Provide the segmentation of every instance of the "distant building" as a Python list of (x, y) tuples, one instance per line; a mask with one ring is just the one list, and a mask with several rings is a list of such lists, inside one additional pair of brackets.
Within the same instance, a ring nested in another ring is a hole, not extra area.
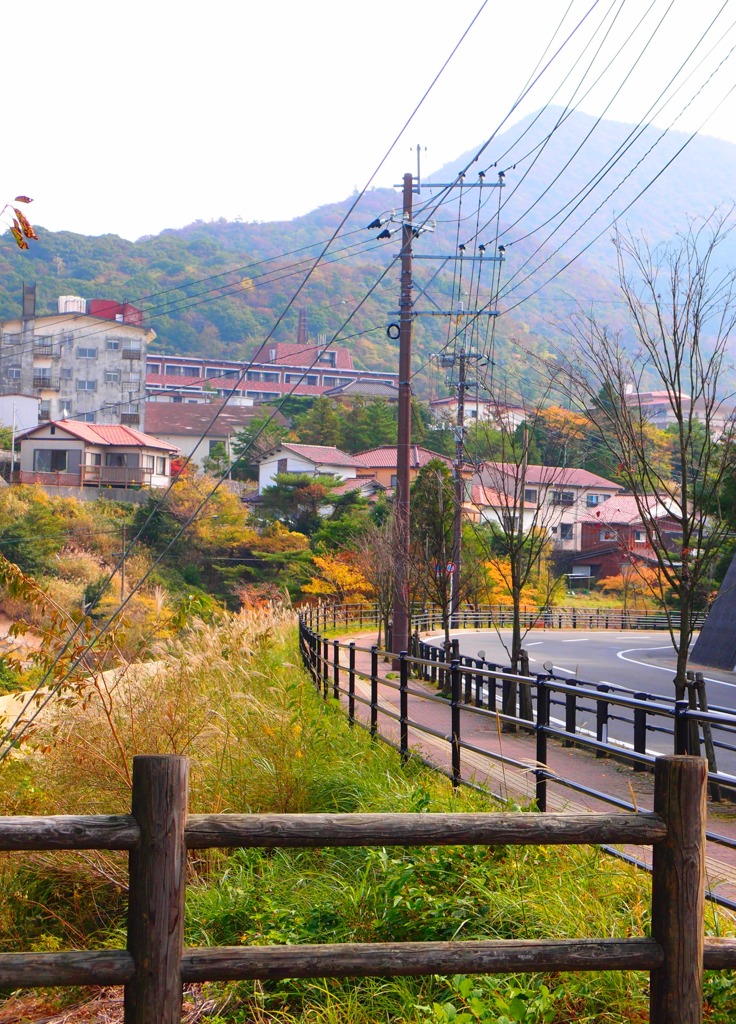
[[(481, 399), (467, 392), (464, 398), (464, 416), (466, 425), (472, 421), (483, 422), (495, 427), (513, 431), (526, 420), (527, 414), (523, 408), (498, 403), (489, 399)], [(457, 419), (458, 407), (458, 401), (457, 396), (434, 400), (430, 402), (430, 410), (435, 418), (439, 421), (454, 425)]]
[[(626, 405), (640, 411), (643, 418), (654, 426), (663, 429), (675, 424), (677, 420), (669, 392), (665, 390), (639, 392), (631, 391), (623, 395)], [(694, 405), (690, 396), (681, 393), (680, 397), (684, 415), (689, 417), (691, 409), (694, 420), (705, 423), (707, 411), (712, 435), (716, 440), (736, 418), (736, 410), (733, 406), (715, 403), (713, 407), (708, 410), (702, 397), (696, 399)]]
[(57, 313), (37, 316), (35, 305), (35, 284), (24, 287), (22, 317), (0, 322), (0, 394), (22, 393), (38, 398), (38, 420), (74, 419), (78, 421), (124, 424), (142, 428), (144, 424), (145, 369), (147, 346), (155, 337), (155, 331), (142, 327), (142, 313), (134, 307), (110, 301), (68, 296), (59, 298)]
[(257, 349), (251, 361), (236, 361), (194, 356), (170, 356), (150, 354), (146, 365), (147, 381), (146, 386), (149, 397), (163, 398), (168, 397), (177, 402), (202, 402), (233, 395), (239, 399), (254, 402), (271, 401), (288, 394), (316, 397), (357, 382), (398, 387), (398, 374), (387, 371), (367, 371), (355, 369), (349, 350), (339, 348), (328, 348), (324, 345), (269, 342)]
[[(356, 454), (355, 458), (365, 465), (375, 477), (378, 482), (386, 488), (394, 489), (397, 485), (397, 449), (395, 445), (391, 446), (386, 445), (367, 450)], [(452, 459), (418, 445), (410, 445), (410, 480), (413, 481), (420, 469), (427, 465), (431, 460), (439, 460), (445, 464), (450, 472), (454, 472)]]

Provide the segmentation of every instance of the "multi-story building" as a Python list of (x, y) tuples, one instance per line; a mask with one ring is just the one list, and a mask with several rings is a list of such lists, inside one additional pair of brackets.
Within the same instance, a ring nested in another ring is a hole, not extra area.
[(39, 398), (39, 420), (73, 419), (77, 421), (128, 425), (140, 428), (144, 426), (145, 373), (147, 346), (155, 337), (155, 331), (142, 325), (142, 313), (133, 306), (105, 300), (66, 296), (59, 297), (57, 313), (38, 316), (35, 307), (35, 285), (24, 285), (22, 317), (0, 322), (0, 394), (21, 393)]
[(190, 356), (168, 356), (151, 353), (147, 361), (147, 391), (149, 398), (183, 402), (208, 400), (232, 396), (248, 403), (275, 400), (286, 394), (318, 396), (358, 381), (383, 386), (389, 394), (398, 384), (398, 374), (388, 371), (355, 370), (349, 350), (328, 348), (326, 344), (269, 342), (258, 348), (249, 362)]

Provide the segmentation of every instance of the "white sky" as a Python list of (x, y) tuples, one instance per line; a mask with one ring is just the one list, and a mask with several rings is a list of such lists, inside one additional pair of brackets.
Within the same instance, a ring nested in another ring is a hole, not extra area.
[[(4, 200), (22, 192), (34, 198), (30, 219), (48, 228), (94, 234), (113, 232), (132, 239), (201, 219), (286, 220), (364, 187), (426, 89), (481, 6), (482, 0), (363, 0), (250, 0), (230, 3), (157, 0), (105, 3), (98, 0), (28, 0), (11, 36), (8, 25), (0, 70), (6, 127), (1, 194)], [(619, 15), (600, 51), (586, 50), (590, 82), (614, 58), (603, 79), (578, 106), (587, 113), (601, 113), (661, 17), (668, 14), (648, 51), (606, 117), (637, 122), (717, 13), (726, 7), (694, 62), (703, 61), (665, 111), (648, 118), (667, 126), (736, 43), (736, 5), (724, 0), (520, 0), (487, 0), (473, 28), (373, 183), (389, 187), (415, 166), (414, 146), (427, 146), (422, 170), (431, 171), (482, 142), (506, 119), (567, 11), (564, 27), (548, 57), (590, 8), (594, 8), (584, 26), (505, 123), (505, 127), (548, 102), (568, 103), (584, 65), (555, 93), (597, 26)], [(703, 131), (736, 142), (736, 92), (726, 97), (736, 78), (736, 55), (719, 70), (675, 127), (691, 131), (721, 102)], [(632, 40), (625, 41), (651, 4), (650, 14)]]

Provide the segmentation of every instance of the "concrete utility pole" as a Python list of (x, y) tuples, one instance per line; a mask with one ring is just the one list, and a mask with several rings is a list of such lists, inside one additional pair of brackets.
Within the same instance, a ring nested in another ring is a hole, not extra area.
[(403, 190), (401, 276), (399, 310), (399, 373), (396, 506), (395, 511), (396, 553), (396, 566), (393, 605), (392, 649), (396, 654), (409, 649), (409, 633), (408, 569), (410, 524), (410, 459), (411, 437), (411, 352), (413, 321), (412, 304), (413, 178), (411, 172), (403, 176)]

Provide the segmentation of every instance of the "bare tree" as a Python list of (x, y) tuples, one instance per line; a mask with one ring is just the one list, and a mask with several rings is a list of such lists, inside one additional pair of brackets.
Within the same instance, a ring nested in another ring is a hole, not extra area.
[[(732, 227), (724, 216), (717, 215), (693, 224), (671, 244), (651, 249), (645, 242), (620, 234), (615, 237), (620, 288), (630, 322), (632, 338), (612, 333), (591, 314), (579, 312), (568, 327), (574, 339), (577, 368), (570, 393), (589, 408), (601, 441), (618, 463), (620, 476), (633, 496), (659, 571), (659, 595), (667, 611), (669, 631), (677, 658), (675, 693), (678, 699), (685, 695), (688, 655), (697, 613), (704, 608), (715, 565), (734, 527), (734, 510), (722, 504), (724, 482), (736, 472), (736, 424), (722, 392), (730, 335), (736, 322), (736, 273), (719, 266), (720, 247)], [(653, 389), (660, 391), (671, 436), (671, 458), (656, 457), (655, 443), (658, 433), (651, 423), (650, 403), (643, 395)], [(655, 496), (667, 508), (667, 515), (653, 514)], [(679, 616), (665, 602), (667, 590), (674, 597)]]
[(396, 567), (396, 525), (393, 513), (383, 523), (369, 527), (358, 536), (354, 551), (354, 562), (371, 586), (378, 610), (379, 621), (377, 642), (380, 647), (382, 630), (387, 643), (392, 612)]

